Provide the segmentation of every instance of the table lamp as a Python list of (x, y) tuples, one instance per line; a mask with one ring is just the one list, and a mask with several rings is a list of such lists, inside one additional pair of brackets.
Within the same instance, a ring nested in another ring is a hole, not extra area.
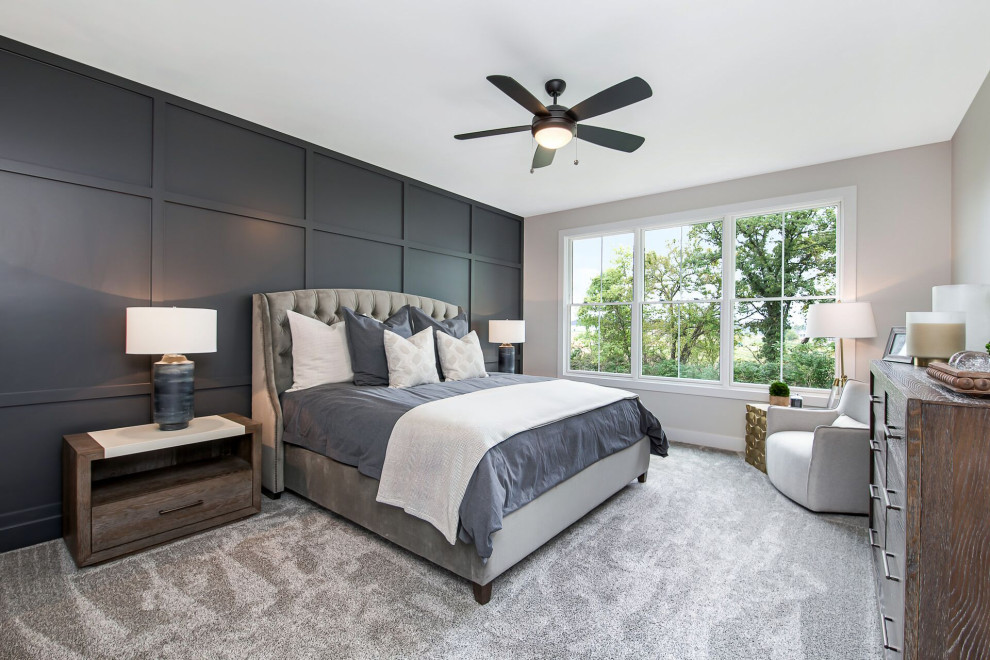
[(167, 307), (128, 307), (126, 311), (126, 354), (163, 354), (162, 359), (153, 365), (153, 419), (162, 431), (185, 429), (193, 417), (194, 381), (194, 363), (186, 358), (184, 353), (201, 353), (216, 352), (217, 323), (215, 310)]
[(500, 343), (498, 361), (498, 371), (505, 373), (515, 373), (516, 357), (516, 350), (513, 344), (525, 342), (525, 322), (521, 320), (490, 320), (489, 325), (489, 343)]
[(834, 338), (838, 340), (839, 369), (833, 382), (828, 405), (831, 409), (836, 397), (840, 393), (847, 380), (844, 367), (843, 339), (872, 338), (877, 336), (877, 332), (871, 302), (849, 302), (847, 303), (817, 303), (810, 306), (807, 319), (806, 334), (807, 338)]

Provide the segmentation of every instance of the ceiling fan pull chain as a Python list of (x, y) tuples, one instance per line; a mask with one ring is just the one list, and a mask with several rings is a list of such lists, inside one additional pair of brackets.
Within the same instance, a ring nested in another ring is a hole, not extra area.
[(574, 141), (573, 139), (574, 145), (574, 159), (573, 163), (576, 167), (579, 163), (577, 151), (579, 149), (577, 148), (577, 144), (579, 140), (575, 137)]

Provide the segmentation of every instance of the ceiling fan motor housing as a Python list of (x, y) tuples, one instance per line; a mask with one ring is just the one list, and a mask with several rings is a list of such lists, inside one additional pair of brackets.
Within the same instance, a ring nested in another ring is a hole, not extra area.
[(567, 108), (559, 105), (551, 105), (546, 108), (550, 112), (550, 116), (534, 116), (532, 123), (532, 134), (535, 136), (537, 132), (543, 129), (553, 127), (557, 127), (566, 129), (570, 131), (572, 136), (576, 135), (577, 122), (566, 115)]

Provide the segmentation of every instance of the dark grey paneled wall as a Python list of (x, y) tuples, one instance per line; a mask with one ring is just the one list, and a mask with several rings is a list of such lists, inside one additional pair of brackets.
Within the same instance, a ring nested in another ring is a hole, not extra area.
[(250, 293), (312, 287), (374, 288), (422, 294), (456, 303), (467, 309), (493, 367), (497, 348), (487, 342), (487, 319), (521, 317), (521, 223), (518, 217), (106, 73), (0, 37), (0, 311), (0, 551), (60, 536), (60, 450), (62, 434), (150, 422), (150, 358), (124, 355), (124, 308), (153, 303), (218, 309), (218, 353), (197, 356), (197, 414), (250, 413)]

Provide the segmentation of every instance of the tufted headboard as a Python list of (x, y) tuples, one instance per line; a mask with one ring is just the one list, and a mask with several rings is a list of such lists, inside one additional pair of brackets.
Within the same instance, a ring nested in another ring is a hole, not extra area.
[(283, 453), (282, 438), (283, 422), (279, 395), (290, 387), (293, 381), (292, 360), (292, 343), (287, 314), (290, 310), (330, 324), (341, 321), (340, 307), (349, 307), (359, 313), (383, 321), (404, 306), (409, 305), (420, 308), (438, 320), (453, 318), (462, 311), (460, 307), (438, 300), (404, 293), (362, 289), (309, 289), (273, 293), (253, 294), (252, 350), (252, 417), (263, 424), (263, 486), (275, 494), (283, 490)]

